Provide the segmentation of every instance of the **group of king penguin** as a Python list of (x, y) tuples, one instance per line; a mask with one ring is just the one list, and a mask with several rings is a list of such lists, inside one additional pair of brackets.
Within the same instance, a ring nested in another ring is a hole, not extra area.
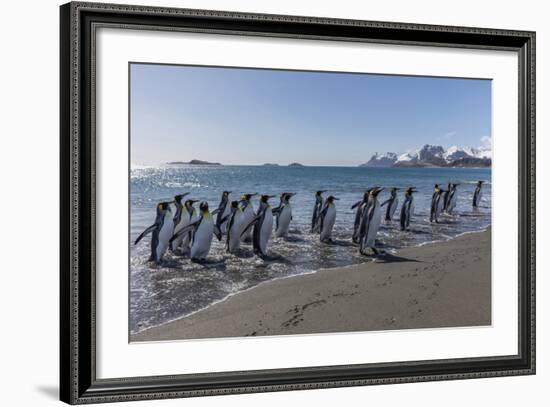
[[(239, 200), (230, 200), (231, 191), (223, 191), (219, 205), (210, 213), (208, 203), (204, 201), (200, 203), (198, 212), (194, 205), (198, 200), (184, 199), (189, 193), (174, 196), (173, 200), (157, 203), (155, 222), (141, 233), (134, 244), (138, 244), (146, 235), (152, 234), (150, 262), (160, 263), (168, 249), (175, 254), (188, 255), (192, 261), (201, 262), (206, 261), (214, 235), (220, 241), (225, 237), (227, 252), (235, 254), (239, 249), (241, 242), (252, 242), (254, 253), (260, 257), (267, 257), (267, 247), (273, 231), (273, 223), (275, 223), (275, 237), (287, 237), (292, 216), (292, 208), (290, 202), (295, 193), (281, 192), (279, 206), (272, 208), (268, 202), (274, 195), (261, 195), (258, 210), (254, 210), (251, 200), (257, 193), (244, 194)], [(375, 247), (376, 237), (384, 216), (385, 222), (391, 222), (397, 209), (399, 201), (397, 194), (398, 188), (391, 188), (389, 198), (380, 204), (378, 196), (384, 188), (374, 186), (365, 192), (362, 199), (355, 203), (350, 209), (355, 209), (355, 216), (352, 241), (359, 246), (359, 252), (367, 256), (369, 247), (376, 256), (380, 253)], [(330, 243), (336, 216), (335, 196), (331, 195), (324, 199), (325, 190), (320, 190), (315, 193), (315, 200), (311, 222), (311, 233), (319, 234), (320, 242)], [(436, 183), (433, 192), (430, 211), (430, 222), (439, 223), (439, 216), (443, 211), (451, 215), (456, 207), (459, 183), (450, 183), (445, 191)], [(409, 187), (405, 190), (399, 218), (400, 229), (408, 232), (414, 211), (414, 199), (413, 194), (417, 191), (415, 187)], [(482, 195), (482, 181), (478, 181), (473, 198), (473, 208), (479, 207)], [(175, 207), (175, 213), (172, 212), (171, 204)]]

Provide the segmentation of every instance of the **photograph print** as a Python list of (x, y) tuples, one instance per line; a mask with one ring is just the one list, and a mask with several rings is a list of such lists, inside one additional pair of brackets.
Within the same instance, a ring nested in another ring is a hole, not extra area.
[(129, 341), (138, 342), (214, 338), (313, 334), (481, 326), (491, 326), (491, 170), (492, 166), (491, 79), (475, 79), (225, 67), (131, 63), (129, 84), (130, 144), (129, 175)]

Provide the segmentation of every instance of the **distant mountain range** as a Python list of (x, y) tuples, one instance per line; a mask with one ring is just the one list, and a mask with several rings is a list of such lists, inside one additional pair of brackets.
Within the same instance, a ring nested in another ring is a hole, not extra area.
[(384, 154), (375, 153), (368, 162), (358, 166), (363, 167), (490, 167), (492, 160), (492, 150), (488, 147), (472, 148), (474, 147), (460, 148), (455, 146), (445, 149), (441, 146), (429, 145), (427, 144), (416, 150), (399, 155), (392, 152), (388, 152)]

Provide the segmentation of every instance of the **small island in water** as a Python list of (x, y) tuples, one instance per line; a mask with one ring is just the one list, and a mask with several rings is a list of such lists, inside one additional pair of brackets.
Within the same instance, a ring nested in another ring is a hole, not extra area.
[(292, 167), (304, 167), (304, 165), (300, 163), (294, 162), (292, 163), (291, 163), (287, 166)]
[(195, 159), (193, 159), (188, 162), (180, 161), (167, 162), (168, 165), (211, 165), (218, 166), (223, 164), (216, 162), (211, 162)]
[(280, 165), (276, 163), (264, 163), (263, 166), (270, 167), (277, 167)]

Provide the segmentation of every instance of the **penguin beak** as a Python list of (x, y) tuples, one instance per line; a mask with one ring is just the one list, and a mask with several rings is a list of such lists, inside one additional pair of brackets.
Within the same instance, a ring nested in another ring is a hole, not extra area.
[(199, 200), (191, 200), (189, 201), (193, 204), (197, 202), (199, 202)]

